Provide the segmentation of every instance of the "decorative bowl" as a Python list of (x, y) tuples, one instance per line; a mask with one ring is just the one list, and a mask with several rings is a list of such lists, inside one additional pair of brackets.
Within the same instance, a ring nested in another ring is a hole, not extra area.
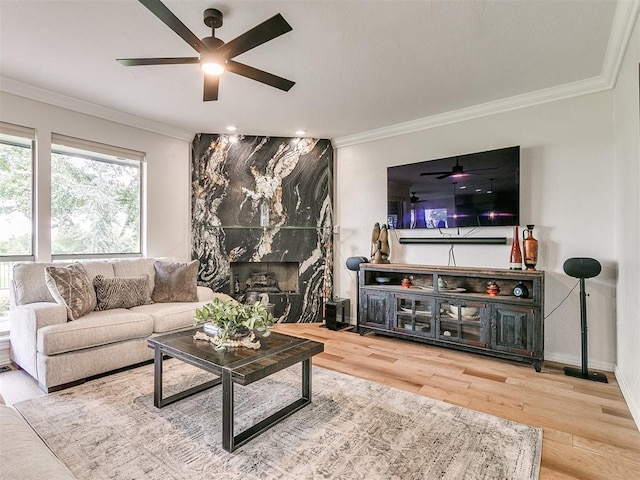
[(376, 282), (380, 284), (385, 284), (390, 282), (392, 280), (388, 277), (375, 277)]
[(456, 317), (458, 316), (458, 312), (460, 309), (460, 314), (463, 318), (468, 317), (472, 317), (478, 313), (478, 307), (464, 307), (466, 306), (459, 307), (455, 305), (449, 305), (449, 311)]

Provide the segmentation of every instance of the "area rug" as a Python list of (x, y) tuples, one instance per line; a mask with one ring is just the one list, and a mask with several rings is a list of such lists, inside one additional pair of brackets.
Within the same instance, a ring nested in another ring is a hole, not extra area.
[[(232, 453), (223, 450), (221, 444), (221, 391), (219, 386), (160, 409), (153, 407), (153, 365), (142, 367), (101, 378), (67, 390), (16, 404), (18, 410), (53, 451), (79, 479), (177, 479), (181, 480), (216, 479), (403, 479), (511, 479), (526, 480), (538, 478), (542, 443), (542, 430), (313, 366), (313, 402)], [(235, 386), (236, 433), (300, 396), (300, 365), (287, 369), (246, 387)], [(171, 358), (165, 362), (165, 396), (213, 377), (209, 374)]]

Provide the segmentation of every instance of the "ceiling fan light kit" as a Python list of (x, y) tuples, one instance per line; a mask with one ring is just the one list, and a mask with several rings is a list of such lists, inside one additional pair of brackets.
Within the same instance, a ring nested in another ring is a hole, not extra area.
[(279, 13), (230, 41), (226, 43), (215, 36), (215, 29), (223, 26), (223, 15), (221, 11), (214, 8), (205, 9), (203, 16), (205, 25), (211, 28), (211, 36), (200, 39), (187, 28), (160, 0), (138, 0), (150, 11), (200, 54), (199, 57), (147, 58), (139, 58), (117, 59), (123, 66), (138, 66), (184, 64), (192, 64), (199, 63), (204, 74), (204, 86), (203, 101), (213, 101), (218, 100), (219, 76), (226, 71), (248, 78), (284, 91), (288, 91), (294, 86), (295, 82), (232, 60), (236, 56), (276, 38), (293, 29)]
[(201, 54), (200, 61), (201, 68), (205, 74), (213, 75), (218, 76), (225, 72), (226, 68), (226, 60), (220, 56), (214, 53)]

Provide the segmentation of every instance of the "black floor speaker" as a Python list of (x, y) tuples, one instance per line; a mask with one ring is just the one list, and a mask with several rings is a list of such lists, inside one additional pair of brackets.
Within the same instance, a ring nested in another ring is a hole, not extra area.
[(345, 298), (335, 298), (325, 303), (325, 319), (326, 327), (330, 330), (340, 330), (351, 326), (347, 321), (350, 311), (350, 300)]
[(580, 283), (580, 301), (582, 364), (581, 368), (567, 367), (564, 368), (565, 375), (578, 378), (605, 383), (609, 383), (606, 375), (598, 372), (589, 371), (588, 366), (588, 339), (587, 312), (585, 279), (595, 277), (601, 273), (601, 264), (596, 260), (591, 258), (577, 257), (566, 260), (563, 265), (563, 269), (567, 275), (579, 279)]

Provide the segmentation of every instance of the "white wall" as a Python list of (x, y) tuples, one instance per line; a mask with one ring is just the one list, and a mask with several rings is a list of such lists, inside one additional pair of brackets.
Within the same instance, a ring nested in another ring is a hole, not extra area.
[(619, 270), (617, 298), (617, 322), (618, 322), (616, 375), (636, 423), (640, 426), (640, 356), (637, 349), (640, 344), (640, 320), (638, 316), (640, 309), (640, 124), (639, 116), (640, 106), (639, 92), (640, 88), (639, 72), (640, 66), (640, 22), (637, 21), (620, 73), (614, 92), (615, 160), (616, 170), (614, 196), (616, 203), (615, 228), (615, 246), (620, 265)]
[[(375, 222), (386, 223), (386, 167), (396, 165), (516, 145), (521, 145), (521, 224), (534, 224), (540, 247), (538, 270), (546, 270), (545, 309), (547, 314), (562, 301), (577, 280), (564, 274), (561, 266), (567, 258), (578, 256), (594, 257), (603, 264), (603, 271), (597, 278), (587, 281), (588, 297), (590, 366), (612, 371), (616, 358), (615, 288), (618, 269), (614, 238), (614, 228), (613, 93), (609, 91), (486, 117), (337, 149), (336, 174), (337, 185), (336, 222), (340, 227), (336, 247), (336, 295), (355, 299), (355, 275), (343, 266), (348, 256), (369, 255), (371, 230)], [(580, 326), (579, 297), (577, 288), (566, 302), (545, 321), (545, 359), (580, 366)], [(403, 235), (435, 235), (422, 231), (398, 231), (392, 233), (391, 258), (392, 263), (448, 265), (448, 245), (400, 245), (396, 238)], [(510, 241), (508, 245), (456, 245), (454, 251), (458, 266), (508, 268)], [(512, 236), (512, 228), (484, 227), (475, 232), (476, 236)]]
[[(39, 179), (44, 185), (44, 194), (38, 200), (38, 207), (47, 212), (50, 208), (48, 177), (50, 162), (50, 136), (52, 132), (145, 152), (147, 163), (147, 196), (146, 201), (147, 225), (145, 253), (149, 256), (171, 256), (184, 260), (190, 259), (190, 143), (185, 141), (112, 122), (6, 93), (0, 91), (0, 121), (36, 128), (37, 132)], [(41, 244), (36, 247), (38, 261), (49, 261), (50, 245)], [(49, 229), (48, 224), (42, 223), (39, 228)]]

